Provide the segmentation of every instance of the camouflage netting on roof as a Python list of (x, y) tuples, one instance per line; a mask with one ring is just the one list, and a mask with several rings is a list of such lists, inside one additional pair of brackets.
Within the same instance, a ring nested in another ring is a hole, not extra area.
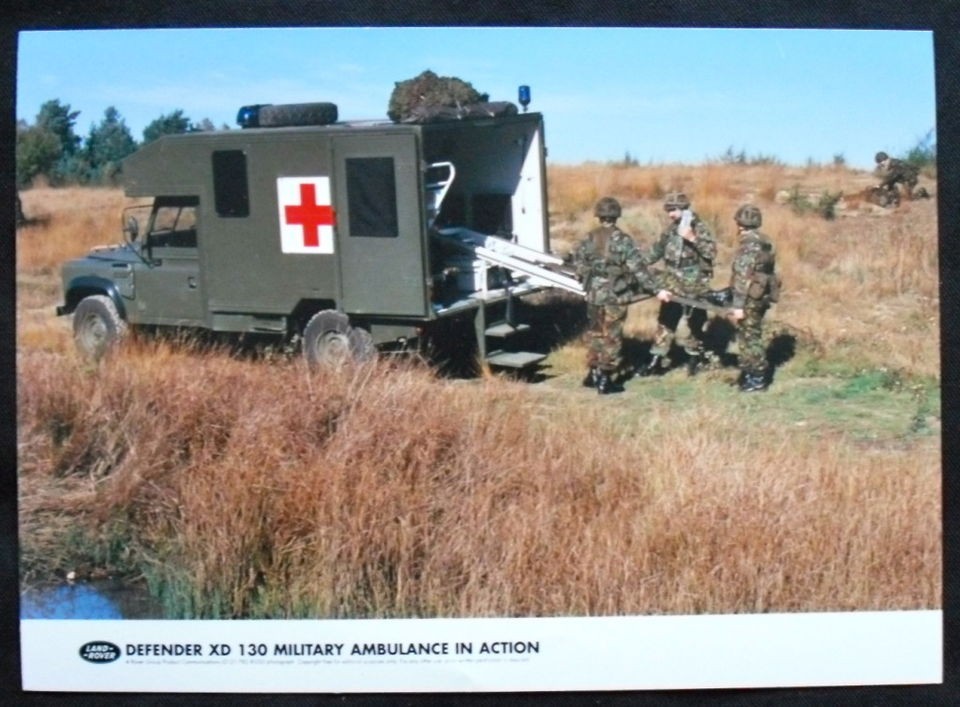
[(396, 83), (390, 98), (387, 115), (394, 122), (405, 122), (425, 109), (439, 107), (456, 108), (488, 101), (488, 95), (479, 93), (470, 83), (455, 77), (440, 77), (430, 70), (426, 70), (416, 77)]

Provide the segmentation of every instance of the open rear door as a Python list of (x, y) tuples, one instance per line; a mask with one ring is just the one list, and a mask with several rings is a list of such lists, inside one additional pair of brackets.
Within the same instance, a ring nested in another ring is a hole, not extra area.
[(419, 192), (420, 178), (415, 136), (412, 132), (391, 135), (339, 136), (334, 140), (335, 178), (336, 230), (343, 308), (349, 314), (371, 314), (389, 316), (426, 316), (428, 304), (425, 258), (426, 250)]

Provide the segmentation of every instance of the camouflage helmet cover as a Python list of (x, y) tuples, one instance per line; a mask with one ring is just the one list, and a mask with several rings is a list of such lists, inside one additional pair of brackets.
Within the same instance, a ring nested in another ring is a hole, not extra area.
[(879, 163), (884, 161), (888, 159), (889, 157), (887, 153), (882, 151), (876, 153), (875, 158), (875, 162)]
[(686, 209), (690, 207), (690, 201), (686, 194), (682, 192), (669, 192), (664, 199), (664, 209), (668, 211), (675, 209)]
[(759, 208), (751, 204), (744, 204), (739, 207), (735, 214), (734, 219), (741, 227), (748, 228), (758, 228), (762, 223), (762, 215)]
[(611, 197), (603, 197), (596, 203), (594, 211), (595, 216), (599, 218), (611, 218), (615, 219), (620, 217), (622, 212), (621, 207), (618, 201)]

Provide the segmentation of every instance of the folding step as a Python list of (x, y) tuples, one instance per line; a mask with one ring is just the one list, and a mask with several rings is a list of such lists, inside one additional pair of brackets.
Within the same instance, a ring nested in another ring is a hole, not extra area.
[(530, 329), (530, 325), (523, 323), (512, 325), (507, 322), (501, 322), (490, 327), (485, 330), (485, 334), (492, 337), (505, 338), (514, 334), (525, 331)]
[(496, 351), (487, 356), (486, 361), (489, 365), (494, 366), (522, 369), (535, 365), (546, 358), (546, 354), (531, 352), (518, 351), (514, 352)]

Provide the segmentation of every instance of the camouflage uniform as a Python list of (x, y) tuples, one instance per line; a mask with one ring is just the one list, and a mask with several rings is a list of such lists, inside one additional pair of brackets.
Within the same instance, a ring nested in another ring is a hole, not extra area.
[[(643, 259), (632, 238), (617, 227), (614, 221), (608, 219), (591, 231), (573, 252), (573, 263), (578, 277), (585, 286), (589, 325), (586, 335), (588, 368), (591, 372), (584, 384), (600, 387), (600, 376), (613, 376), (620, 367), (624, 324), (629, 303), (639, 290), (655, 291), (659, 284), (646, 268)], [(615, 211), (619, 215), (619, 204)]]
[(887, 190), (897, 190), (897, 183), (902, 184), (907, 198), (913, 198), (913, 191), (917, 184), (919, 171), (916, 167), (896, 158), (892, 158), (881, 152), (876, 154), (877, 170), (881, 180), (880, 188)]
[(775, 249), (768, 236), (756, 229), (760, 224), (760, 210), (748, 205), (737, 211), (737, 219), (740, 226), (740, 242), (733, 259), (731, 280), (732, 306), (733, 310), (743, 310), (745, 316), (737, 322), (737, 337), (739, 352), (739, 363), (742, 373), (741, 390), (762, 390), (767, 386), (769, 366), (766, 357), (762, 331), (762, 319), (771, 303), (778, 299), (779, 279), (775, 272)]
[[(680, 233), (680, 221), (673, 221), (643, 257), (647, 266), (663, 259), (666, 269), (662, 276), (662, 287), (668, 291), (682, 296), (698, 298), (704, 296), (710, 287), (717, 248), (715, 239), (708, 226), (693, 212), (690, 226), (696, 236), (692, 242), (684, 239)], [(675, 302), (662, 302), (658, 314), (658, 328), (650, 351), (653, 357), (652, 368), (662, 366), (677, 335), (677, 328), (682, 318), (686, 315), (689, 334), (679, 341), (692, 360), (699, 360), (702, 354), (703, 330), (707, 318), (705, 310), (686, 307)], [(689, 202), (683, 194), (672, 194), (667, 197), (665, 209), (677, 208), (689, 209)]]

